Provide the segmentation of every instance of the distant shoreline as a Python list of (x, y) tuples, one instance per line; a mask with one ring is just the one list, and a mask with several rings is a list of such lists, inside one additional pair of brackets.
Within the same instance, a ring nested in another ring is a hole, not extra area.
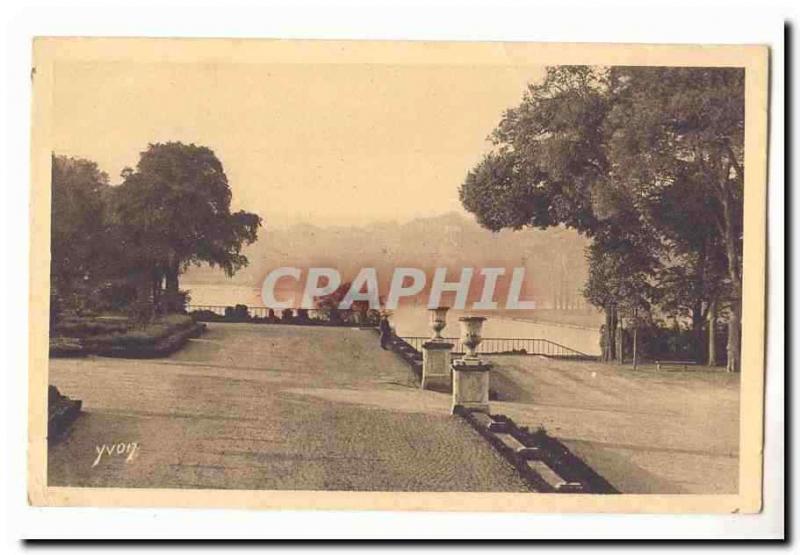
[[(526, 315), (515, 315), (510, 311), (468, 311), (483, 314), (489, 317), (510, 321), (548, 325), (584, 330), (597, 331), (602, 324), (601, 320), (590, 322), (591, 316), (588, 312), (561, 311), (554, 309), (539, 309), (532, 311), (525, 311)], [(198, 295), (199, 298), (190, 300), (190, 304), (212, 306), (233, 306), (237, 304), (244, 304), (248, 306), (261, 306), (261, 303), (255, 303), (258, 289), (252, 285), (232, 283), (206, 282), (193, 281), (182, 286), (187, 290), (208, 288), (212, 288), (216, 291), (223, 289), (230, 291), (232, 295), (225, 301), (220, 302), (219, 297), (215, 294), (216, 302), (202, 302), (209, 300), (203, 295)], [(422, 305), (404, 308), (425, 309)], [(247, 302), (246, 297), (252, 299)]]
[(594, 327), (590, 325), (583, 325), (561, 322), (554, 320), (519, 317), (507, 317), (501, 316), (498, 318), (509, 320), (529, 323), (542, 324), (585, 330), (597, 331), (601, 323)]

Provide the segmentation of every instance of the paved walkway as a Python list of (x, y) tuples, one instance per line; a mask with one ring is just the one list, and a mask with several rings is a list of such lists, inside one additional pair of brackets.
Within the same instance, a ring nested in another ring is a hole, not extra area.
[(617, 367), (599, 363), (555, 360), (532, 356), (497, 356), (492, 359), (497, 364), (492, 376), (492, 386), (505, 401), (492, 403), (492, 411), (509, 415), (518, 423), (535, 429), (539, 425), (563, 441), (575, 453), (624, 493), (699, 493), (710, 494), (737, 493), (739, 471), (739, 374), (700, 371), (690, 372), (656, 371), (651, 365), (635, 372), (628, 367)]
[(349, 329), (239, 324), (210, 324), (208, 333), (167, 359), (140, 361), (94, 357), (87, 359), (52, 359), (49, 380), (65, 395), (83, 400), (85, 413), (75, 422), (69, 436), (49, 451), (49, 485), (140, 487), (418, 491), (526, 491), (526, 487), (509, 466), (464, 422), (449, 415), (449, 397), (418, 389), (407, 367), (390, 352), (381, 351), (374, 332)]

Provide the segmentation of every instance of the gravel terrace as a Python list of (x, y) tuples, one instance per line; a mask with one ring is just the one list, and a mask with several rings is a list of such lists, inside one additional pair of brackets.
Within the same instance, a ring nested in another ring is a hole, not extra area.
[[(48, 485), (106, 487), (409, 491), (528, 491), (521, 479), (466, 423), (449, 415), (449, 396), (419, 390), (407, 366), (391, 353), (380, 350), (375, 333), (357, 329), (243, 324), (209, 324), (208, 332), (171, 357), (155, 360), (128, 360), (97, 357), (50, 360), (50, 382), (66, 395), (83, 400), (83, 413), (73, 425), (69, 435), (48, 451)], [(131, 448), (120, 454), (116, 445), (139, 445), (130, 457)], [(112, 454), (97, 451), (113, 444)]]

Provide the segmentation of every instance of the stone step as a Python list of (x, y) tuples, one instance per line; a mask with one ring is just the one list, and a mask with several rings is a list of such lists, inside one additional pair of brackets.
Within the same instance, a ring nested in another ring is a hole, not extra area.
[(578, 482), (561, 482), (556, 486), (556, 490), (561, 493), (583, 493), (586, 491), (582, 483)]
[(516, 451), (517, 455), (521, 458), (525, 460), (540, 460), (543, 458), (543, 454), (542, 450), (538, 447), (527, 447), (523, 446)]
[(474, 421), (480, 426), (488, 429), (489, 425), (495, 421), (487, 414), (480, 412), (472, 412), (471, 415)]
[(585, 491), (583, 485), (578, 482), (568, 482), (563, 479), (552, 469), (548, 465), (541, 461), (535, 460), (528, 460), (526, 465), (537, 474), (556, 491), (560, 493), (582, 493)]
[(487, 427), (489, 431), (500, 434), (501, 433), (509, 433), (509, 426), (507, 422), (501, 421), (491, 421)]
[(535, 447), (530, 447), (526, 446), (509, 433), (498, 433), (497, 436), (503, 443), (505, 445), (513, 450), (516, 454), (516, 455), (524, 460), (541, 460), (542, 456), (541, 448)]
[(493, 419), (491, 416), (483, 413), (473, 413), (473, 418), (480, 426), (484, 427), (489, 431), (495, 434), (498, 439), (513, 451), (520, 457), (526, 460), (535, 460), (541, 458), (541, 450), (537, 447), (530, 447), (526, 446), (514, 437), (511, 433), (511, 425), (506, 421)]
[(526, 465), (544, 480), (548, 484), (555, 489), (563, 482), (562, 478), (544, 463), (540, 461), (533, 460), (526, 462)]

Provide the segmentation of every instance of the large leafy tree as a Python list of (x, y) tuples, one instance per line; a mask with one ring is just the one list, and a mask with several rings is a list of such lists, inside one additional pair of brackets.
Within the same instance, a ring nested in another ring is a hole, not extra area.
[(614, 219), (595, 230), (592, 243), (586, 251), (589, 264), (589, 275), (583, 291), (585, 296), (592, 304), (603, 309), (606, 316), (602, 341), (602, 358), (606, 361), (624, 357), (621, 347), (623, 343), (620, 317), (637, 317), (649, 311), (656, 294), (656, 289), (652, 278), (654, 270), (659, 264), (659, 245), (653, 235), (645, 230), (634, 212), (626, 211), (616, 215)]
[(657, 301), (664, 314), (690, 319), (695, 337), (695, 351), (699, 357), (703, 350), (702, 346), (704, 325), (709, 332), (707, 361), (709, 365), (717, 365), (714, 334), (719, 313), (731, 302), (726, 277), (726, 260), (717, 228), (708, 216), (716, 211), (715, 200), (691, 179), (679, 177), (643, 201), (641, 205), (647, 217), (652, 219), (661, 233), (667, 248), (663, 252), (661, 263), (655, 276), (657, 285)]
[(123, 171), (124, 180), (116, 195), (115, 210), (122, 234), (121, 240), (142, 285), (149, 280), (156, 295), (164, 279), (167, 309), (174, 309), (179, 295), (179, 274), (191, 264), (205, 263), (222, 268), (230, 276), (249, 262), (241, 249), (256, 240), (261, 217), (244, 211), (230, 212), (231, 190), (221, 163), (212, 150), (203, 146), (170, 142), (150, 145), (141, 155), (137, 168)]
[[(741, 208), (743, 117), (743, 73), (736, 69), (680, 68), (597, 68), (582, 66), (549, 67), (543, 82), (529, 86), (521, 104), (507, 111), (491, 137), (497, 147), (470, 172), (460, 190), (462, 203), (488, 229), (568, 226), (595, 240), (589, 253), (590, 279), (586, 289), (588, 299), (606, 311), (606, 331), (615, 326), (616, 312), (621, 305), (640, 305), (657, 300), (683, 307), (688, 304), (696, 326), (702, 326), (703, 302), (707, 313), (725, 291), (729, 315), (728, 368), (738, 370), (741, 284)], [(726, 268), (724, 281), (720, 277), (720, 263)], [(682, 272), (675, 269), (682, 264), (690, 267)], [(687, 279), (695, 285), (686, 289)], [(603, 342), (611, 350), (611, 340)]]
[[(605, 120), (612, 106), (608, 93), (608, 77), (605, 71), (583, 66), (549, 67), (543, 82), (529, 86), (521, 104), (507, 111), (491, 136), (496, 148), (469, 172), (460, 190), (462, 205), (476, 215), (480, 224), (495, 231), (505, 228), (519, 229), (530, 227), (542, 229), (561, 225), (573, 228), (592, 238), (603, 233), (609, 245), (624, 235), (630, 235), (629, 225), (638, 221), (630, 217), (629, 201), (610, 181), (611, 166), (605, 147)], [(602, 265), (597, 252), (589, 255), (590, 269), (589, 300), (605, 310), (606, 317), (603, 358), (610, 361), (616, 356), (612, 335), (616, 329), (621, 290), (611, 281), (600, 277), (626, 261), (618, 260)]]
[(604, 75), (589, 67), (549, 67), (543, 83), (529, 86), (521, 105), (507, 111), (491, 137), (497, 148), (483, 159), (468, 175), (460, 191), (462, 204), (477, 215), (479, 223), (490, 229), (534, 227), (544, 228), (562, 224), (591, 236), (600, 224), (600, 215), (593, 204), (608, 193), (609, 164), (604, 150), (603, 123), (609, 108)]
[(82, 282), (93, 282), (109, 273), (109, 258), (108, 223), (106, 201), (110, 191), (107, 175), (101, 171), (95, 163), (84, 159), (52, 155), (51, 167), (52, 206), (51, 215), (51, 283), (63, 295), (70, 295)]
[(615, 100), (607, 118), (609, 156), (614, 161), (612, 179), (635, 197), (647, 198), (675, 188), (691, 192), (673, 206), (662, 207), (662, 212), (679, 216), (680, 211), (694, 218), (678, 228), (679, 241), (697, 254), (699, 272), (709, 268), (709, 275), (716, 275), (720, 256), (725, 259), (725, 283), (716, 282), (715, 288), (724, 289), (728, 311), (728, 370), (738, 371), (740, 367), (742, 261), (742, 240), (744, 108), (744, 70), (736, 68), (614, 68), (609, 72), (610, 96)]

